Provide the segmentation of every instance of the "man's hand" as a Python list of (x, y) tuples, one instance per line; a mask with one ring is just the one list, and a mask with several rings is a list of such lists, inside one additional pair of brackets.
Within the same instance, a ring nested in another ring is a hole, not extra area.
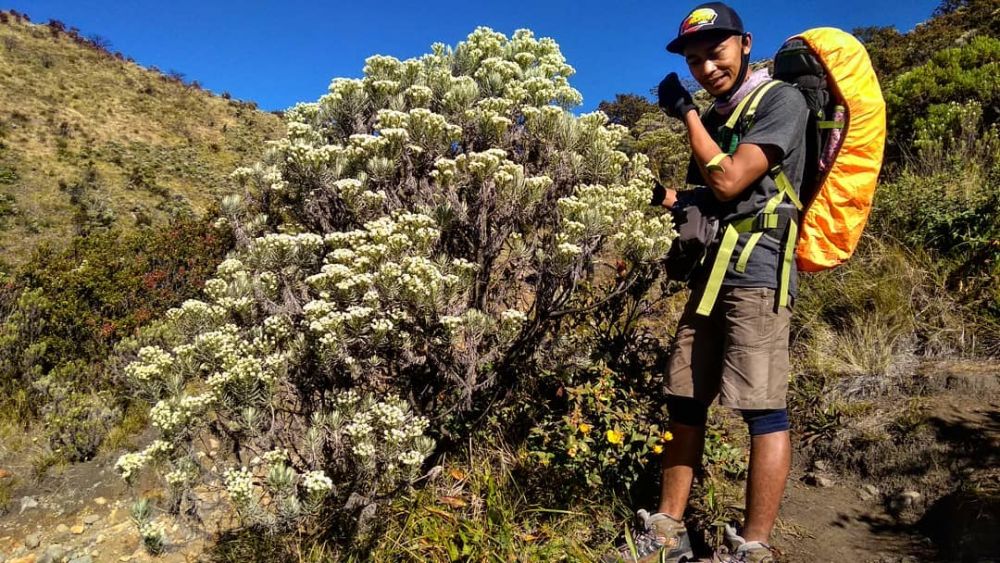
[(662, 206), (668, 208), (672, 208), (677, 199), (677, 192), (673, 189), (666, 188), (658, 182), (655, 182), (650, 204), (654, 206)]
[(688, 112), (693, 110), (697, 112), (698, 108), (695, 104), (691, 95), (686, 88), (682, 85), (678, 76), (676, 73), (670, 73), (661, 81), (658, 87), (658, 104), (668, 115), (682, 120)]

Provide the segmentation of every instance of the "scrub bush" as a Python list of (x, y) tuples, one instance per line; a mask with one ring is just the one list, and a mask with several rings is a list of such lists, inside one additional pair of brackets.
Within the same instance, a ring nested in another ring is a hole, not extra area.
[[(421, 474), (434, 452), (443, 452), (491, 419), (510, 433), (525, 432), (494, 416), (514, 406), (533, 424), (532, 400), (544, 374), (581, 377), (593, 372), (603, 344), (599, 331), (585, 330), (584, 318), (610, 318), (603, 324), (634, 332), (634, 309), (649, 287), (655, 261), (668, 249), (673, 233), (668, 215), (647, 205), (653, 181), (645, 155), (628, 156), (616, 149), (628, 132), (599, 112), (576, 116), (567, 110), (582, 100), (567, 80), (573, 72), (552, 40), (521, 29), (510, 38), (481, 27), (452, 49), (437, 43), (429, 55), (404, 61), (379, 55), (367, 59), (362, 79), (336, 79), (317, 103), (300, 104), (286, 112), (288, 136), (272, 144), (260, 163), (232, 173), (243, 190), (224, 199), (220, 210), (238, 245), (206, 284), (203, 297), (172, 310), (143, 338), (125, 343), (119, 350), (135, 360), (123, 369), (124, 377), (153, 405), (150, 418), (161, 434), (147, 449), (122, 456), (117, 467), (130, 480), (147, 464), (154, 465), (181, 497), (180, 505), (198, 502), (193, 487), (223, 489), (244, 526), (273, 530), (335, 525), (358, 542), (370, 536), (378, 509)], [(191, 442), (207, 431), (222, 437), (232, 458), (205, 460)]]

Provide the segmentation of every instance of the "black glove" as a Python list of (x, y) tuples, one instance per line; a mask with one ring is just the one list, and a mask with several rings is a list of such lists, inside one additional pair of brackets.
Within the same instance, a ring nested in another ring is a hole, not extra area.
[(666, 196), (666, 189), (659, 182), (655, 182), (650, 203), (650, 205), (655, 206), (662, 206), (664, 200)]
[(658, 105), (669, 115), (676, 118), (681, 119), (691, 110), (698, 110), (691, 95), (686, 88), (682, 85), (678, 76), (676, 73), (670, 73), (661, 81), (658, 87)]

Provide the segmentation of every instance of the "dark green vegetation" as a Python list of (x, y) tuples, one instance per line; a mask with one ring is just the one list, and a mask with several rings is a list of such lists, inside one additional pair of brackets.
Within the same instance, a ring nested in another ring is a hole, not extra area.
[[(803, 458), (824, 460), (893, 491), (904, 469), (926, 472), (931, 465), (967, 470), (937, 443), (927, 398), (938, 389), (914, 366), (927, 358), (990, 357), (998, 352), (1000, 313), (1000, 142), (997, 131), (1000, 59), (1000, 12), (990, 0), (948, 1), (929, 22), (906, 34), (885, 27), (857, 30), (869, 49), (889, 104), (890, 146), (868, 233), (856, 256), (841, 269), (806, 277), (796, 308), (792, 413)], [(198, 209), (222, 191), (222, 179), (242, 153), (253, 159), (273, 124), (269, 118), (107, 56), (84, 50), (73, 65), (80, 71), (118, 65), (139, 78), (106, 86), (136, 103), (71, 122), (51, 111), (8, 110), (0, 100), (0, 225), (9, 228), (9, 261), (22, 264), (7, 277), (0, 300), (0, 392), (11, 420), (43, 419), (51, 449), (60, 459), (86, 459), (100, 447), (117, 448), (123, 435), (142, 428), (143, 415), (115, 392), (112, 346), (167, 309), (196, 294), (230, 244), (206, 223), (193, 218), (168, 228), (142, 228), (191, 205)], [(468, 442), (451, 444), (438, 459), (443, 468), (437, 477), (398, 497), (389, 513), (380, 513), (379, 537), (363, 548), (377, 560), (445, 560), (588, 557), (617, 534), (630, 509), (648, 503), (655, 485), (655, 452), (663, 439), (655, 372), (684, 296), (664, 285), (639, 302), (622, 301), (637, 310), (626, 327), (596, 320), (567, 327), (567, 331), (600, 331), (607, 346), (594, 352), (607, 369), (579, 380), (553, 372), (527, 388), (548, 412), (542, 415), (516, 403), (487, 417)], [(706, 452), (706, 470), (692, 500), (694, 519), (710, 537), (737, 510), (746, 469), (742, 423), (716, 412)], [(649, 154), (654, 171), (663, 183), (676, 183), (686, 167), (687, 153), (680, 129), (643, 97), (625, 93), (600, 108), (633, 131), (627, 150)], [(337, 537), (262, 537), (252, 533), (224, 538), (216, 555), (221, 560), (246, 560), (249, 554), (267, 553), (273, 560), (319, 560), (344, 550)], [(61, 32), (14, 23), (0, 29), (0, 48), (15, 54), (0, 61), (34, 60), (39, 73), (69, 65), (46, 50), (29, 51), (25, 45), (55, 46), (71, 54), (77, 47)], [(171, 125), (153, 125), (164, 110), (145, 107), (169, 96), (178, 103)], [(18, 95), (32, 104), (64, 90), (58, 81)], [(69, 247), (45, 247), (26, 253), (39, 239), (59, 237), (79, 232)], [(977, 491), (996, 492), (996, 482), (970, 479)], [(38, 189), (40, 203), (22, 200), (20, 187)], [(184, 120), (181, 115), (217, 116), (212, 133), (201, 130), (212, 118)], [(927, 493), (946, 494), (953, 483), (929, 483)], [(112, 130), (144, 132), (127, 138), (104, 137)], [(96, 127), (111, 114), (128, 122)], [(17, 74), (0, 66), (5, 85)], [(44, 225), (45, 217), (60, 217), (58, 224)]]
[(125, 233), (113, 229), (74, 239), (68, 249), (41, 248), (13, 275), (8, 277), (3, 288), (3, 322), (0, 326), (0, 389), (4, 398), (3, 412), (13, 420), (29, 420), (42, 414), (53, 445), (73, 461), (90, 458), (100, 443), (128, 405), (128, 397), (117, 396), (111, 360), (113, 345), (174, 305), (199, 293), (205, 279), (210, 276), (232, 242), (203, 219), (183, 219), (170, 226)]

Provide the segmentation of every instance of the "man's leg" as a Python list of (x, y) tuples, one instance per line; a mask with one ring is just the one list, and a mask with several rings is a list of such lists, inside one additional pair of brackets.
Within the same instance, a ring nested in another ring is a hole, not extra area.
[(721, 296), (727, 323), (727, 339), (720, 397), (720, 404), (740, 410), (748, 426), (751, 439), (750, 461), (747, 483), (745, 520), (741, 536), (749, 543), (758, 542), (767, 543), (779, 510), (791, 463), (788, 414), (786, 406), (789, 366), (788, 346), (791, 311), (786, 307), (774, 310), (775, 290), (763, 288), (733, 288)]
[(757, 541), (768, 543), (770, 534), (776, 520), (790, 468), (791, 460), (791, 449), (789, 432), (785, 430), (751, 437), (750, 461), (746, 495), (746, 518), (743, 535), (747, 542)]
[(687, 503), (696, 469), (701, 461), (704, 445), (705, 425), (693, 426), (672, 422), (670, 426), (673, 438), (665, 447), (661, 459), (661, 495), (658, 512), (665, 514), (676, 520), (682, 520)]

